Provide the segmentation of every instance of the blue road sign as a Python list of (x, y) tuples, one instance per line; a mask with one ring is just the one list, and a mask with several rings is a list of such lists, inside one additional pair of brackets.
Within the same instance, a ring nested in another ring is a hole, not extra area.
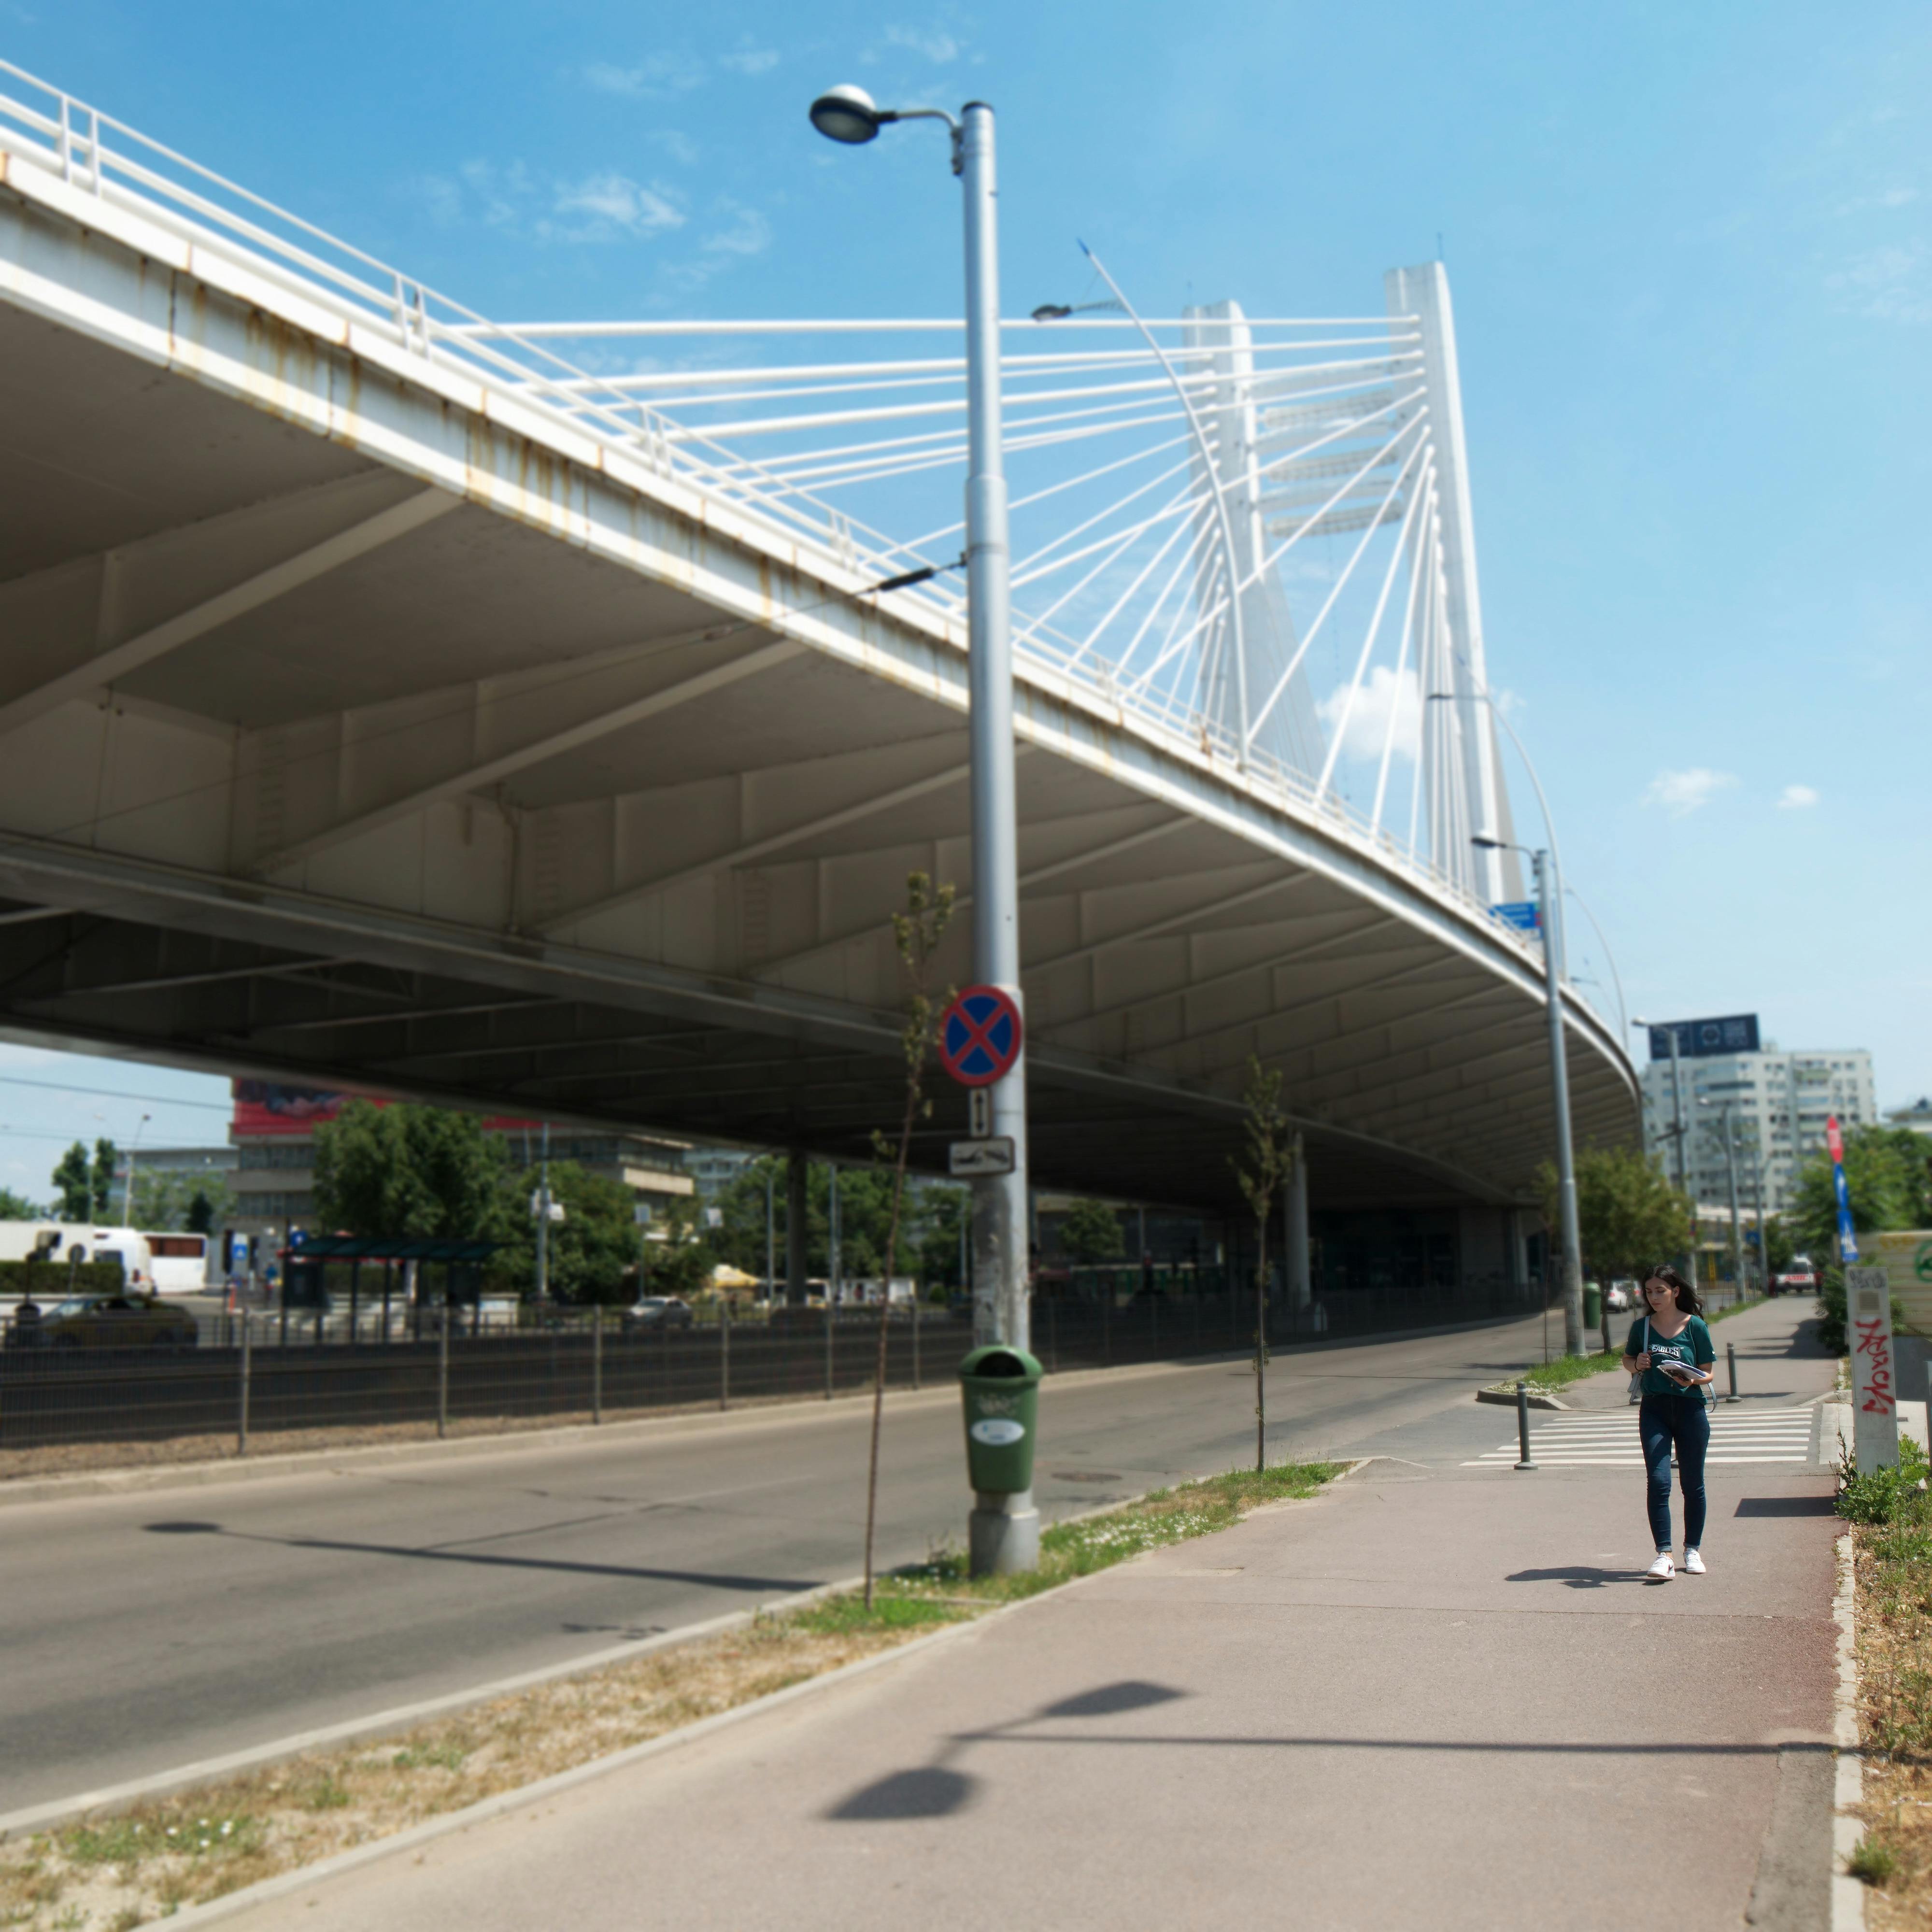
[(1022, 1042), (1022, 1020), (1016, 1004), (1005, 992), (994, 987), (973, 986), (962, 991), (941, 1018), (938, 1032), (938, 1056), (945, 1070), (959, 1084), (971, 1088), (989, 1085), (1004, 1078), (1018, 1060)]
[(1539, 928), (1540, 922), (1538, 904), (1533, 901), (1494, 904), (1489, 908), (1492, 915), (1512, 928), (1525, 932), (1536, 932)]

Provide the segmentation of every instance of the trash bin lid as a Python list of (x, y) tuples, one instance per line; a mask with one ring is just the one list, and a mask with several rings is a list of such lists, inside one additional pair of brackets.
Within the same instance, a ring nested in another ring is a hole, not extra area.
[(1044, 1375), (1043, 1366), (1028, 1352), (1004, 1345), (985, 1346), (972, 1352), (962, 1361), (960, 1375), (997, 1378), (1039, 1378)]

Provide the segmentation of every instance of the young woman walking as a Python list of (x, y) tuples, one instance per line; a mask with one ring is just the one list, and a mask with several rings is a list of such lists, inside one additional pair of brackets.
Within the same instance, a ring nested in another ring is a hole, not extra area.
[(1624, 1372), (1642, 1378), (1638, 1426), (1647, 1472), (1648, 1511), (1657, 1552), (1647, 1580), (1661, 1583), (1674, 1576), (1670, 1504), (1672, 1451), (1676, 1450), (1684, 1514), (1684, 1570), (1698, 1575), (1706, 1570), (1700, 1550), (1707, 1512), (1703, 1471), (1711, 1433), (1704, 1388), (1712, 1380), (1714, 1351), (1696, 1292), (1674, 1268), (1666, 1266), (1650, 1270), (1643, 1283), (1645, 1312), (1632, 1326), (1622, 1364)]

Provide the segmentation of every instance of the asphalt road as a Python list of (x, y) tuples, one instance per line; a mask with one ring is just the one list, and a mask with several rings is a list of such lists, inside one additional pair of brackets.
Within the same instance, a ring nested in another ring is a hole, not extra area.
[[(0, 1508), (0, 1812), (58, 1798), (644, 1637), (854, 1573), (862, 1538), (867, 1416), (858, 1405), (801, 1408), (449, 1459), (356, 1463), (276, 1479)], [(1270, 1458), (1388, 1454), (1452, 1466), (1493, 1446), (1508, 1412), (1474, 1404), (1472, 1390), (1541, 1355), (1534, 1319), (1402, 1340), (1341, 1344), (1277, 1354), (1268, 1376)], [(1183, 1477), (1224, 1470), (1252, 1455), (1252, 1371), (1223, 1360), (1050, 1382), (1044, 1392), (1037, 1496), (1048, 1519)], [(967, 1507), (956, 1396), (940, 1390), (889, 1402), (880, 1502), (880, 1562), (916, 1560), (940, 1540), (962, 1540)], [(1773, 1318), (1764, 1343), (1781, 1390), (1804, 1378), (1784, 1372), (1784, 1339), (1800, 1310), (1775, 1304), (1739, 1321)]]

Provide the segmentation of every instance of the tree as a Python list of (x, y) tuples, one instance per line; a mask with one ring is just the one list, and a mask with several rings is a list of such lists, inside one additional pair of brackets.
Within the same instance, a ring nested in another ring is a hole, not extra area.
[[(1913, 1130), (1870, 1126), (1854, 1128), (1844, 1136), (1844, 1168), (1854, 1228), (1858, 1233), (1932, 1226), (1932, 1146)], [(1790, 1218), (1792, 1233), (1820, 1262), (1835, 1252), (1838, 1215), (1829, 1153), (1822, 1150), (1809, 1157), (1798, 1172)]]
[(224, 1178), (218, 1174), (187, 1174), (141, 1168), (137, 1162), (132, 1189), (132, 1216), (134, 1226), (151, 1231), (188, 1231), (207, 1234), (232, 1213), (232, 1194)]
[(1280, 1104), (1282, 1078), (1280, 1071), (1264, 1070), (1257, 1056), (1250, 1054), (1244, 1098), (1246, 1161), (1230, 1157), (1236, 1177), (1257, 1222), (1255, 1352), (1256, 1412), (1257, 1423), (1257, 1474), (1265, 1468), (1266, 1298), (1268, 1280), (1268, 1233), (1274, 1198), (1292, 1177), (1295, 1158), (1288, 1120)]
[(84, 1143), (76, 1139), (62, 1157), (50, 1177), (56, 1193), (55, 1205), (61, 1220), (72, 1224), (92, 1220), (92, 1198), (88, 1152)]
[[(549, 1293), (556, 1300), (583, 1306), (622, 1304), (636, 1291), (640, 1240), (631, 1190), (617, 1180), (590, 1172), (574, 1162), (560, 1161), (550, 1164), (550, 1197), (564, 1210), (564, 1220), (550, 1223), (546, 1243)], [(507, 1244), (491, 1261), (490, 1276), (519, 1293), (533, 1292), (536, 1276), (535, 1223), (529, 1202), (537, 1184), (533, 1172), (506, 1168), (500, 1180), (500, 1232)]]
[[(1642, 1276), (1647, 1270), (1683, 1250), (1691, 1227), (1692, 1204), (1666, 1179), (1659, 1160), (1634, 1148), (1584, 1148), (1576, 1160), (1580, 1244), (1583, 1267), (1605, 1284), (1616, 1276)], [(1546, 1161), (1537, 1171), (1546, 1226), (1556, 1226), (1558, 1210), (1556, 1170)], [(1602, 1302), (1603, 1346), (1610, 1348), (1607, 1298)]]
[(102, 1222), (109, 1221), (118, 1159), (115, 1142), (107, 1138), (97, 1138), (88, 1175), (93, 1219)]
[(669, 1201), (662, 1216), (662, 1239), (651, 1243), (648, 1249), (649, 1292), (689, 1298), (702, 1291), (719, 1258), (714, 1244), (717, 1231), (709, 1230), (702, 1225), (703, 1204), (694, 1198), (683, 1197)]
[(966, 1270), (962, 1262), (962, 1233), (970, 1229), (970, 1192), (965, 1188), (930, 1184), (920, 1190), (917, 1197), (920, 1231), (917, 1256), (920, 1280), (923, 1282), (966, 1288)]
[(870, 1444), (864, 1569), (864, 1604), (868, 1612), (873, 1604), (876, 1504), (892, 1276), (896, 1269), (911, 1139), (916, 1125), (932, 1110), (922, 1086), (940, 1011), (928, 989), (931, 963), (952, 916), (956, 892), (950, 884), (934, 889), (928, 875), (916, 871), (908, 876), (906, 910), (892, 916), (892, 927), (896, 947), (909, 989), (906, 1020), (900, 1035), (905, 1087), (896, 1145), (880, 1132), (874, 1136), (875, 1150), (881, 1160), (892, 1160), (890, 1214), (884, 1249)]
[(1124, 1254), (1125, 1240), (1118, 1216), (1113, 1208), (1098, 1201), (1083, 1198), (1073, 1202), (1061, 1220), (1058, 1233), (1062, 1246), (1076, 1264), (1090, 1265), (1118, 1259)]
[(67, 1222), (105, 1222), (110, 1208), (118, 1156), (114, 1142), (103, 1137), (96, 1140), (92, 1158), (83, 1142), (76, 1140), (62, 1157), (52, 1176), (60, 1218)]
[(404, 1105), (380, 1107), (356, 1099), (316, 1130), (314, 1162), (316, 1219), (331, 1231), (370, 1236), (499, 1239), (508, 1230), (509, 1204), (504, 1184), (508, 1160), (500, 1144), (484, 1136), (476, 1117), (440, 1108)]
[(0, 1220), (37, 1220), (43, 1218), (44, 1210), (8, 1187), (0, 1186)]

